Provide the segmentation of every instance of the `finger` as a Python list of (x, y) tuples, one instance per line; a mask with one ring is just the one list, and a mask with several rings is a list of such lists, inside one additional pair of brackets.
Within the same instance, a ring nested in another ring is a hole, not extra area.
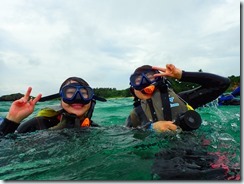
[(23, 97), (19, 99), (14, 101), (13, 104), (14, 104), (18, 105), (23, 104), (27, 102), (24, 98), (25, 97)]
[(153, 75), (154, 77), (158, 77), (165, 76), (164, 73), (158, 73)]
[(23, 98), (25, 101), (28, 101), (31, 93), (32, 89), (31, 87), (28, 87), (27, 91)]
[(173, 64), (168, 64), (167, 63), (166, 68), (172, 71), (176, 68), (175, 67)]
[(42, 95), (43, 94), (39, 94), (33, 99), (32, 103), (33, 101), (33, 104), (35, 104), (41, 99)]
[(152, 65), (152, 69), (157, 70), (164, 72), (166, 71), (166, 69), (161, 67), (153, 66)]
[(171, 123), (172, 124), (168, 124), (168, 129), (171, 130), (175, 131), (177, 128), (177, 126), (176, 125)]

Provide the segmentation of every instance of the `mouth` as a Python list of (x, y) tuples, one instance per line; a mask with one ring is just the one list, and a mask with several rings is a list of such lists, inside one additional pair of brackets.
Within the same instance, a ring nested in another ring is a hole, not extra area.
[(72, 104), (70, 105), (72, 108), (79, 109), (80, 109), (84, 107), (84, 104)]

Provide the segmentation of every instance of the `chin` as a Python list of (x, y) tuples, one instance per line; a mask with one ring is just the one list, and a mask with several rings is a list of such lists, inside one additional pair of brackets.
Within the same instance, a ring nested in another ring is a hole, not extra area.
[(141, 98), (142, 100), (146, 100), (151, 98), (152, 96), (152, 94), (148, 95), (150, 94), (143, 94)]

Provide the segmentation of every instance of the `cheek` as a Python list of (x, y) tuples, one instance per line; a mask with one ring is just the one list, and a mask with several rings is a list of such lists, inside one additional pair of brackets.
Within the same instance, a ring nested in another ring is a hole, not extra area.
[(66, 112), (70, 113), (75, 114), (73, 111), (73, 108), (68, 104), (62, 101), (61, 100), (61, 105)]
[(62, 101), (61, 102), (61, 106), (64, 107), (62, 108), (66, 110), (69, 106), (68, 104)]
[(146, 100), (151, 98), (153, 96), (148, 94), (143, 94), (141, 91), (135, 90), (134, 91), (134, 92), (137, 97), (142, 100)]
[(82, 107), (84, 108), (82, 108), (84, 112), (88, 111), (90, 107), (90, 103), (84, 106)]

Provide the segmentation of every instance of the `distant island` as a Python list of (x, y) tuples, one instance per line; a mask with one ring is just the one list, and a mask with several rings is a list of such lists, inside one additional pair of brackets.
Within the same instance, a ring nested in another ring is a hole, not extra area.
[(14, 93), (16, 94), (4, 95), (0, 97), (0, 101), (12, 101), (22, 98), (24, 95), (20, 93)]
[[(100, 96), (104, 98), (108, 98), (125, 97), (131, 97), (132, 95), (130, 92), (130, 88), (129, 88), (122, 90), (118, 90), (115, 88), (94, 88), (94, 91), (95, 95)], [(187, 90), (192, 89), (198, 86), (200, 86), (194, 83), (184, 82), (180, 82), (177, 80), (173, 79), (169, 79), (170, 82), (173, 88), (176, 93)], [(233, 76), (228, 77), (231, 81), (231, 83), (229, 87), (226, 91), (227, 92), (231, 92), (237, 87), (240, 85), (240, 76), (235, 76), (231, 75)], [(0, 101), (13, 101), (21, 98), (25, 95), (20, 93), (14, 93), (16, 94), (5, 95), (0, 97)]]

